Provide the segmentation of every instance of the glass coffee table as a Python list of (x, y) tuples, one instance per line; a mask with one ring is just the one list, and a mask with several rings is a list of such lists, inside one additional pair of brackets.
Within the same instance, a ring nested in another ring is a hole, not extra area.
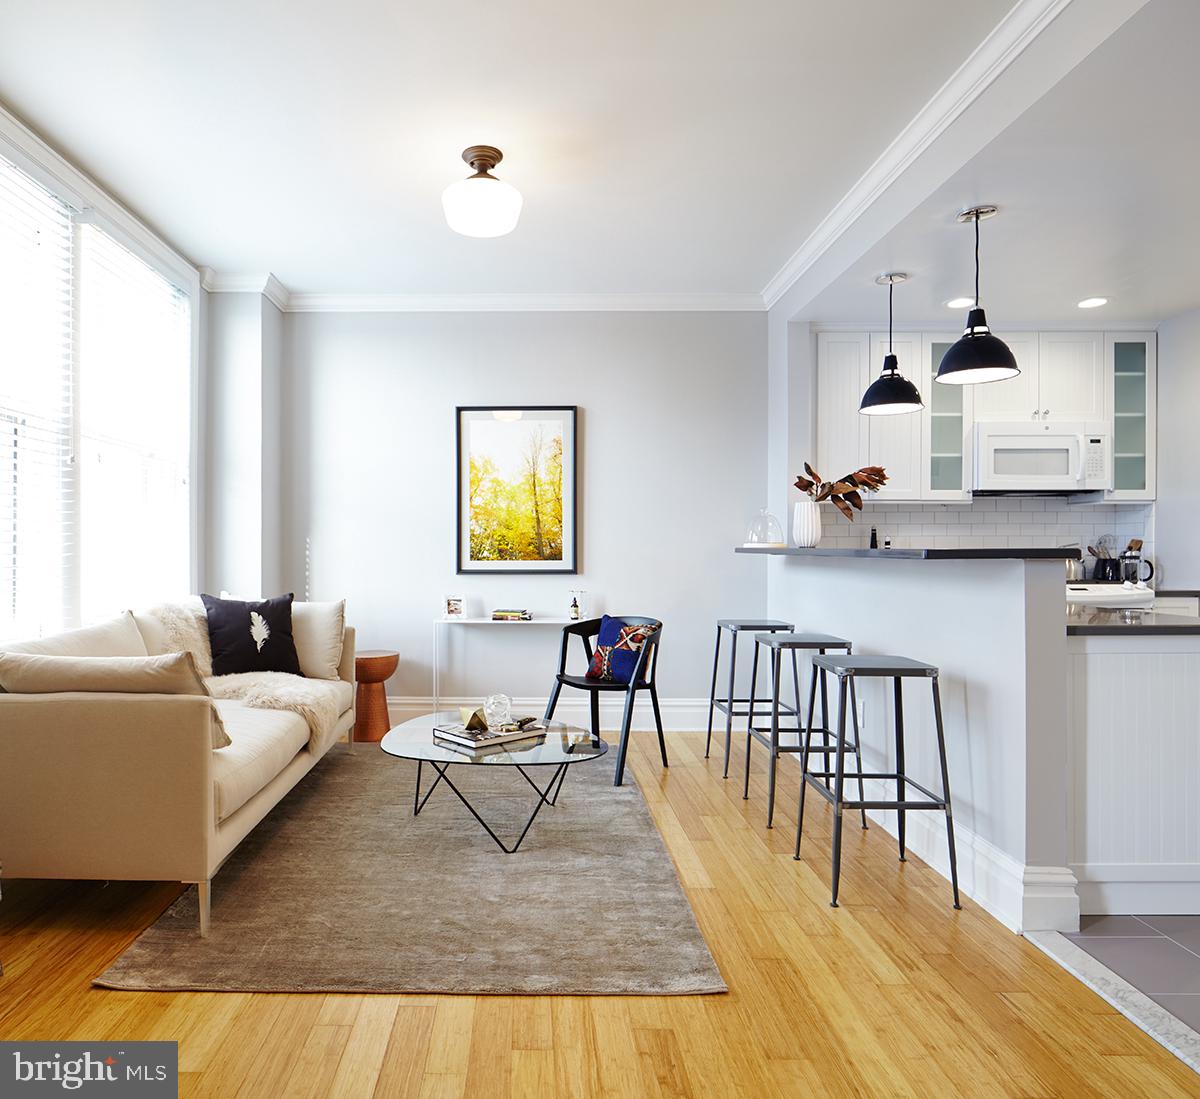
[[(507, 743), (497, 748), (476, 751), (466, 748), (459, 749), (434, 738), (433, 726), (459, 721), (456, 711), (444, 711), (407, 721), (389, 730), (380, 743), (382, 749), (393, 756), (418, 762), (414, 798), (414, 817), (420, 814), (433, 791), (444, 782), (503, 851), (510, 853), (516, 852), (543, 806), (556, 804), (569, 766), (599, 758), (608, 751), (608, 744), (586, 730), (559, 722), (550, 722), (545, 732), (532, 735), (529, 739)], [(455, 765), (491, 770), (484, 772), (498, 777), (504, 769), (515, 769), (536, 793), (538, 798), (532, 813), (516, 841), (511, 847), (505, 844), (476, 810), (450, 777), (449, 768)], [(543, 788), (529, 775), (527, 768), (553, 768), (549, 782)], [(437, 772), (437, 777), (422, 796), (422, 769), (427, 764)]]

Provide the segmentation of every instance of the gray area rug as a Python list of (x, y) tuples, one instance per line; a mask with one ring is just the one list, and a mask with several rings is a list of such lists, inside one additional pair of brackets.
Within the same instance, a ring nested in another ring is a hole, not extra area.
[[(623, 788), (613, 788), (611, 756), (571, 766), (556, 807), (544, 807), (517, 854), (504, 854), (443, 783), (417, 818), (411, 816), (415, 765), (387, 755), (373, 745), (359, 745), (353, 755), (337, 746), (245, 840), (214, 879), (212, 931), (206, 940), (198, 936), (195, 890), (186, 891), (95, 983), (115, 989), (381, 993), (682, 994), (726, 991), (643, 797), (628, 773)], [(455, 767), (450, 775), (501, 837), (511, 843), (530, 814), (537, 796), (514, 769)], [(433, 777), (425, 767), (425, 789)]]

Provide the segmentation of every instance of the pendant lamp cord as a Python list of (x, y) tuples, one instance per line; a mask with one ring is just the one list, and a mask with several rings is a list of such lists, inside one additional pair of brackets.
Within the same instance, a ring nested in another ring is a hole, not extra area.
[(894, 282), (889, 282), (889, 342), (888, 353), (890, 356), (893, 352), (892, 343), (893, 313), (893, 306)]
[(980, 263), (979, 259), (980, 239), (980, 229), (979, 227), (980, 217), (977, 211), (974, 218), (975, 236), (975, 297), (974, 308), (979, 308), (979, 275)]

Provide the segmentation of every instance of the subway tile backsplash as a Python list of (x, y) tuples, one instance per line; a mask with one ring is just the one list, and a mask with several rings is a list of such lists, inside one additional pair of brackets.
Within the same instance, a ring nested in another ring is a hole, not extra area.
[(1134, 537), (1144, 540), (1143, 555), (1153, 556), (1154, 521), (1153, 504), (1069, 504), (1058, 498), (999, 497), (978, 499), (966, 504), (915, 503), (890, 503), (866, 500), (853, 525), (829, 504), (822, 507), (823, 531), (821, 545), (849, 548), (868, 547), (872, 525), (877, 529), (880, 547), (890, 537), (893, 546), (935, 548), (1044, 547), (1077, 544), (1084, 551), (1104, 534), (1114, 534), (1118, 552)]

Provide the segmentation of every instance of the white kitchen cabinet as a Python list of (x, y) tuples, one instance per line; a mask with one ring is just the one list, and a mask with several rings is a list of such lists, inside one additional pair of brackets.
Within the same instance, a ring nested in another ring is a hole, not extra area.
[(863, 392), (879, 373), (888, 347), (886, 333), (822, 331), (818, 333), (815, 466), (829, 480), (869, 464), (885, 466), (890, 481), (877, 498), (894, 501), (925, 500), (968, 502), (971, 498), (974, 424), (984, 421), (1105, 423), (1112, 430), (1114, 486), (1107, 496), (1115, 500), (1153, 500), (1155, 492), (1156, 382), (1154, 334), (1077, 332), (1003, 333), (1023, 373), (1013, 380), (961, 386), (934, 382), (941, 359), (958, 335), (897, 333), (892, 340), (902, 373), (918, 386), (926, 406), (922, 413), (866, 417), (857, 412)]
[[(871, 497), (881, 500), (911, 500), (920, 498), (922, 475), (922, 413), (914, 412), (905, 414), (860, 416), (867, 424), (867, 464), (885, 466), (889, 482)], [(909, 333), (892, 336), (892, 351), (897, 356), (900, 372), (921, 389), (921, 336)], [(868, 385), (880, 374), (888, 348), (888, 338), (886, 334), (871, 335)], [(837, 471), (836, 476), (860, 467), (855, 466)], [(926, 386), (921, 394), (927, 403), (929, 395)]]
[(974, 399), (978, 386), (941, 384), (934, 382), (942, 358), (959, 337), (955, 334), (926, 335), (922, 339), (921, 372), (913, 376), (924, 397), (926, 407), (922, 414), (921, 482), (919, 494), (921, 498), (946, 502), (969, 501), (973, 466), (972, 436)]
[(862, 395), (868, 383), (870, 340), (868, 333), (819, 332), (818, 336), (816, 446), (814, 465), (821, 477), (831, 480), (868, 464), (868, 418), (857, 411)]
[(1098, 332), (1042, 332), (1039, 337), (1038, 400), (1040, 418), (1048, 421), (1092, 423), (1107, 420), (1108, 403), (1101, 337)]
[(1192, 596), (1156, 596), (1154, 606), (1155, 613), (1193, 617), (1200, 617), (1200, 597)]
[(1105, 386), (1112, 418), (1113, 464), (1113, 488), (1107, 494), (1108, 499), (1137, 501), (1154, 500), (1156, 492), (1156, 338), (1154, 333), (1107, 333), (1104, 338), (1103, 351)]
[(996, 333), (1007, 344), (1014, 355), (1021, 372), (1017, 377), (1000, 381), (975, 384), (964, 387), (972, 390), (975, 416), (976, 421), (995, 421), (1016, 422), (1037, 419), (1043, 406), (1039, 402), (1039, 339), (1037, 333), (1005, 333)]

